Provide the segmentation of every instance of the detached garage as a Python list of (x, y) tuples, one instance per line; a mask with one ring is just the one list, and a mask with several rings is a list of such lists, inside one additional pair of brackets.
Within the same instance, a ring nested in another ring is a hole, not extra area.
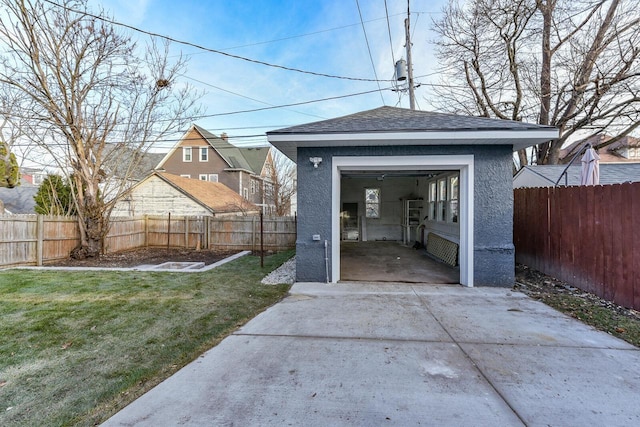
[[(389, 107), (376, 109), (334, 119), (267, 132), (269, 142), (298, 164), (298, 209), (297, 280), (315, 282), (353, 280), (348, 269), (341, 269), (341, 264), (353, 261), (347, 254), (373, 259), (375, 253), (402, 259), (408, 252), (396, 256), (390, 252), (397, 248), (427, 247), (430, 258), (424, 257), (424, 265), (431, 265), (431, 258), (438, 260), (453, 272), (457, 283), (464, 285), (512, 286), (514, 278), (514, 248), (512, 240), (513, 199), (512, 180), (512, 155), (514, 150), (558, 138), (556, 128), (525, 123), (411, 110)], [(378, 281), (406, 281), (407, 268), (390, 268), (389, 262), (381, 258), (366, 268), (374, 272)], [(423, 281), (418, 268), (414, 282), (442, 283), (425, 272)], [(413, 259), (412, 264), (421, 264), (420, 259)]]

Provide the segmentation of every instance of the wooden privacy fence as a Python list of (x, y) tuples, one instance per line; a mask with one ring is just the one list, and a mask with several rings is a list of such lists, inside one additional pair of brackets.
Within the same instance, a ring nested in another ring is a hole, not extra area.
[(517, 261), (620, 305), (640, 310), (640, 183), (628, 183), (619, 185), (516, 189), (514, 195), (514, 239)]
[[(110, 221), (110, 228), (104, 242), (104, 253), (110, 253), (124, 251), (142, 247), (177, 247), (198, 249), (205, 248), (220, 250), (261, 250), (260, 217), (195, 217), (145, 216), (143, 217), (113, 217)], [(79, 242), (79, 232), (76, 218), (34, 215), (17, 215), (13, 216), (0, 216), (0, 268), (5, 267), (25, 265), (39, 265), (68, 257), (70, 252)], [(296, 233), (296, 220), (292, 217), (265, 217), (263, 221), (264, 250), (275, 251), (285, 250), (295, 247)]]

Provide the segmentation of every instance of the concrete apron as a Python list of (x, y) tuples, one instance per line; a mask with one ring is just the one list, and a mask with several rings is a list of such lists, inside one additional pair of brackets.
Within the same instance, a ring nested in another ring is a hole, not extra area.
[(147, 426), (191, 425), (258, 426), (304, 425), (308, 426), (521, 425), (539, 426), (588, 425), (640, 425), (640, 350), (605, 333), (599, 332), (515, 291), (497, 288), (465, 288), (458, 286), (425, 286), (401, 284), (333, 284), (299, 283), (293, 286), (289, 297), (262, 313), (225, 340), (107, 421), (106, 426), (138, 425)]

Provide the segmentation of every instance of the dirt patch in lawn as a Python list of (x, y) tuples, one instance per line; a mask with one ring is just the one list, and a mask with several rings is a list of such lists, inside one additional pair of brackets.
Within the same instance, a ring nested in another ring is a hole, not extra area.
[(77, 260), (70, 258), (47, 263), (47, 266), (86, 267), (125, 268), (130, 268), (142, 265), (156, 265), (168, 262), (204, 262), (207, 266), (234, 254), (240, 251), (228, 251), (202, 250), (174, 248), (139, 248), (134, 250), (124, 252), (105, 254), (98, 258), (90, 258), (82, 260)]
[(558, 280), (526, 266), (518, 264), (516, 268), (516, 284), (513, 288), (558, 310), (598, 329), (620, 338), (636, 346), (640, 346), (640, 312), (623, 307), (575, 287), (568, 283)]

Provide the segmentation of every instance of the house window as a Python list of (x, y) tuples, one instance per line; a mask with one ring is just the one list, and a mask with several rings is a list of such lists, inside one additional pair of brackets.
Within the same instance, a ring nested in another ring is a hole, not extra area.
[(629, 148), (628, 153), (628, 158), (633, 159), (635, 159), (637, 156), (637, 152), (636, 148)]
[(199, 174), (199, 179), (203, 181), (207, 181), (208, 179), (206, 178), (208, 178), (207, 174)]
[(200, 147), (200, 161), (203, 162), (207, 162), (208, 160), (208, 147)]
[(183, 162), (191, 162), (192, 160), (192, 147), (183, 147)]
[(458, 223), (458, 213), (459, 185), (459, 176), (457, 175), (449, 178), (449, 205), (448, 222)]
[(210, 182), (218, 182), (218, 174), (209, 174), (208, 177)]
[(437, 214), (437, 221), (445, 221), (446, 217), (447, 203), (446, 205), (447, 197), (447, 179), (438, 180), (438, 191)]
[(248, 200), (249, 198), (249, 193), (248, 188), (243, 188), (243, 197)]
[(256, 181), (255, 180), (251, 180), (251, 194), (255, 194), (257, 191), (258, 185)]
[(380, 188), (365, 188), (365, 206), (366, 218), (380, 218)]
[(436, 220), (436, 212), (437, 190), (437, 185), (435, 181), (429, 184), (429, 194), (428, 198), (429, 204), (428, 209), (428, 218), (433, 221)]
[(184, 178), (190, 178), (192, 177), (188, 174), (181, 174), (180, 176)]

